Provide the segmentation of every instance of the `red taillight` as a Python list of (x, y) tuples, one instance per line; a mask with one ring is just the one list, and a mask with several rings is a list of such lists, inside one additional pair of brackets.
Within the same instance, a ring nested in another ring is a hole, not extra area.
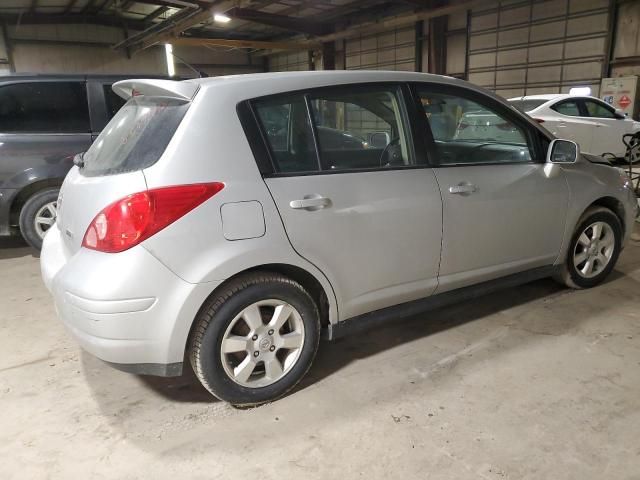
[(534, 118), (532, 119), (539, 123), (543, 123), (546, 121), (540, 118)]
[(216, 182), (212, 183), (185, 185), (160, 188), (132, 194), (105, 207), (93, 220), (86, 231), (82, 244), (86, 248), (108, 253), (117, 253), (131, 248), (174, 222), (210, 198), (224, 188), (224, 183)]

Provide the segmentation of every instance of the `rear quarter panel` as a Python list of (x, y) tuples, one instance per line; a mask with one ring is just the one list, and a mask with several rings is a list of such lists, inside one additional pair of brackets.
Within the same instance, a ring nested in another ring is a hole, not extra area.
[[(291, 247), (278, 212), (258, 169), (236, 112), (237, 97), (225, 92), (224, 86), (200, 90), (168, 147), (157, 163), (143, 171), (149, 189), (172, 185), (212, 182), (224, 182), (225, 188), (209, 200), (141, 244), (182, 279), (191, 283), (218, 282), (250, 268), (262, 265), (278, 263), (292, 265), (302, 268), (314, 276), (324, 288), (330, 304), (330, 322), (337, 322), (337, 305), (334, 292), (326, 277), (316, 267), (299, 256)], [(240, 240), (228, 240), (224, 237), (221, 214), (221, 207), (231, 202), (259, 201), (264, 215), (264, 236)]]

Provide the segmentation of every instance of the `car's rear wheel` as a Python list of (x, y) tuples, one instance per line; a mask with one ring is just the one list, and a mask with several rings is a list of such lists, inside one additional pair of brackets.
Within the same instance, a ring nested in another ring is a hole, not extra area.
[(235, 405), (255, 405), (281, 397), (297, 384), (310, 368), (319, 343), (320, 327), (318, 310), (313, 300), (300, 284), (284, 276), (273, 273), (252, 273), (236, 278), (206, 303), (197, 316), (190, 342), (190, 360), (196, 375), (204, 386), (215, 396)]
[(57, 200), (59, 189), (55, 188), (51, 188), (40, 191), (33, 195), (26, 201), (21, 210), (19, 220), (20, 232), (27, 243), (37, 250), (41, 250), (43, 239), (47, 232), (56, 221), (57, 211)]
[(566, 259), (559, 274), (557, 279), (571, 288), (589, 288), (597, 285), (605, 279), (614, 267), (620, 253), (623, 233), (621, 222), (611, 210), (603, 207), (595, 207), (587, 210), (579, 222), (570, 244)]

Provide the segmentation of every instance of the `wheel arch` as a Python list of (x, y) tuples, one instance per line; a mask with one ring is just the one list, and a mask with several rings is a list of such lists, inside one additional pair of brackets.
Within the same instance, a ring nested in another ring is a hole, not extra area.
[(623, 231), (623, 238), (627, 227), (625, 223), (625, 211), (624, 206), (622, 202), (616, 198), (611, 196), (604, 196), (597, 199), (590, 204), (582, 213), (579, 218), (583, 217), (586, 211), (588, 211), (590, 208), (598, 206), (606, 208), (612, 211), (618, 218), (621, 224)]
[(301, 284), (304, 289), (309, 293), (316, 304), (320, 314), (320, 320), (322, 329), (327, 328), (329, 324), (338, 322), (338, 318), (337, 305), (333, 291), (326, 291), (332, 287), (326, 282), (328, 287), (323, 286), (323, 284), (315, 275), (304, 268), (295, 265), (284, 263), (265, 263), (242, 270), (229, 277), (224, 281), (217, 285), (206, 297), (199, 307), (191, 321), (184, 345), (184, 353), (188, 351), (190, 341), (193, 335), (194, 326), (196, 325), (196, 319), (209, 300), (228, 285), (228, 283), (234, 280), (240, 276), (256, 272), (267, 272), (278, 273)]
[(15, 226), (19, 224), (19, 218), (22, 208), (29, 198), (40, 191), (50, 188), (59, 188), (63, 185), (64, 178), (47, 178), (49, 179), (38, 180), (23, 187), (13, 199), (10, 207), (9, 216), (10, 225)]

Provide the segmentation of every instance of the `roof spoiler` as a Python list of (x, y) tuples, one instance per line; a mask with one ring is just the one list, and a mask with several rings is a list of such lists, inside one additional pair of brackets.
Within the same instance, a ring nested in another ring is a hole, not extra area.
[(192, 100), (198, 90), (199, 84), (188, 82), (157, 79), (135, 79), (133, 80), (124, 80), (114, 83), (112, 87), (113, 91), (123, 98), (126, 99), (139, 95), (167, 97), (187, 102)]

